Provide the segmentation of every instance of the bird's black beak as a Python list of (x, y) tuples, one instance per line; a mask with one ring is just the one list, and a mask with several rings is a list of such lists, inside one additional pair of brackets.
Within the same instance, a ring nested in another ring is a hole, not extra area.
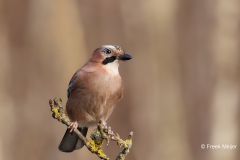
[(118, 56), (119, 61), (120, 60), (124, 60), (123, 61), (132, 59), (132, 56), (129, 54), (125, 53), (122, 55)]

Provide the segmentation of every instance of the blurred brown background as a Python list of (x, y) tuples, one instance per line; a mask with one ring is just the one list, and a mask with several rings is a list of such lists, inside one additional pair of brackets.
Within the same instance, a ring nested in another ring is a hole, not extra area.
[[(73, 73), (89, 59), (95, 48), (104, 44), (118, 44), (133, 56), (132, 60), (120, 65), (120, 70), (124, 83), (124, 97), (117, 106), (107, 123), (125, 139), (130, 131), (134, 132), (133, 147), (126, 159), (131, 160), (240, 160), (240, 116), (239, 103), (240, 94), (239, 90), (240, 34), (240, 1), (236, 0), (140, 0), (136, 1), (124, 0), (34, 0), (0, 0), (0, 142), (0, 160), (32, 160), (99, 159), (85, 148), (69, 154), (58, 151), (57, 147), (65, 131), (66, 127), (52, 118), (48, 104), (48, 100), (57, 96), (62, 98), (66, 103), (66, 92), (68, 83)], [(201, 149), (201, 144), (231, 144), (238, 145), (236, 150), (219, 149), (217, 150)], [(104, 147), (106, 152), (113, 160), (120, 150), (112, 141), (109, 148)]]

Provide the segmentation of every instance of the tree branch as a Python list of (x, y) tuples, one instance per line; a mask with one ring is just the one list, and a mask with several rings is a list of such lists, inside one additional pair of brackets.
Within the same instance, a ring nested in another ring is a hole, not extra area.
[[(109, 160), (110, 160), (107, 156), (102, 150), (102, 146), (104, 138), (107, 142), (107, 146), (108, 144), (110, 139), (111, 140), (117, 141), (117, 145), (121, 147), (123, 147), (123, 149), (118, 155), (116, 159), (117, 160), (124, 160), (126, 156), (129, 152), (132, 145), (132, 142), (133, 132), (130, 132), (127, 140), (122, 140), (118, 134), (114, 134), (110, 127), (108, 127), (102, 124), (102, 122), (99, 122), (98, 126), (90, 136), (92, 140), (93, 141), (88, 141), (88, 139), (82, 135), (82, 134), (78, 129), (74, 130), (75, 134), (84, 142), (84, 144), (88, 149), (88, 150), (97, 155), (100, 159)], [(58, 97), (53, 100), (49, 99), (49, 104), (51, 108), (52, 113), (53, 111), (52, 117), (56, 119), (64, 124), (68, 126), (72, 123), (71, 122), (62, 106), (62, 102), (61, 98), (58, 98)]]

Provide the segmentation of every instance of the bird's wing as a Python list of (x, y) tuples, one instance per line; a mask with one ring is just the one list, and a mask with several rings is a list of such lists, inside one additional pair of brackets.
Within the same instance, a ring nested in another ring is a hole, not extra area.
[(84, 66), (75, 72), (75, 73), (69, 83), (67, 91), (67, 97), (69, 98), (71, 94), (74, 90), (80, 86), (82, 87), (83, 83), (82, 85), (83, 80), (85, 81), (89, 74), (90, 73), (92, 73), (96, 71), (96, 67), (92, 66), (90, 67), (86, 65)]
[(78, 77), (78, 72), (80, 71), (77, 71), (73, 76), (69, 83), (67, 91), (67, 97), (69, 98), (71, 94), (71, 92), (75, 89), (77, 77)]

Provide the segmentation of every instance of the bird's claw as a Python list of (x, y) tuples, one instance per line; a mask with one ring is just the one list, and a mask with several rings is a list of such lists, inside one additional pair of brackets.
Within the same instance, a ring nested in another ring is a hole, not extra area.
[(67, 127), (71, 130), (69, 131), (72, 132), (78, 128), (78, 124), (76, 120), (75, 122), (71, 122), (71, 124)]
[(100, 122), (99, 124), (100, 128), (100, 132), (102, 135), (105, 140), (106, 138), (106, 144), (108, 148), (110, 142), (110, 138), (112, 140), (116, 139), (114, 138), (115, 136), (112, 130), (111, 131), (111, 127), (106, 125), (106, 123)]

